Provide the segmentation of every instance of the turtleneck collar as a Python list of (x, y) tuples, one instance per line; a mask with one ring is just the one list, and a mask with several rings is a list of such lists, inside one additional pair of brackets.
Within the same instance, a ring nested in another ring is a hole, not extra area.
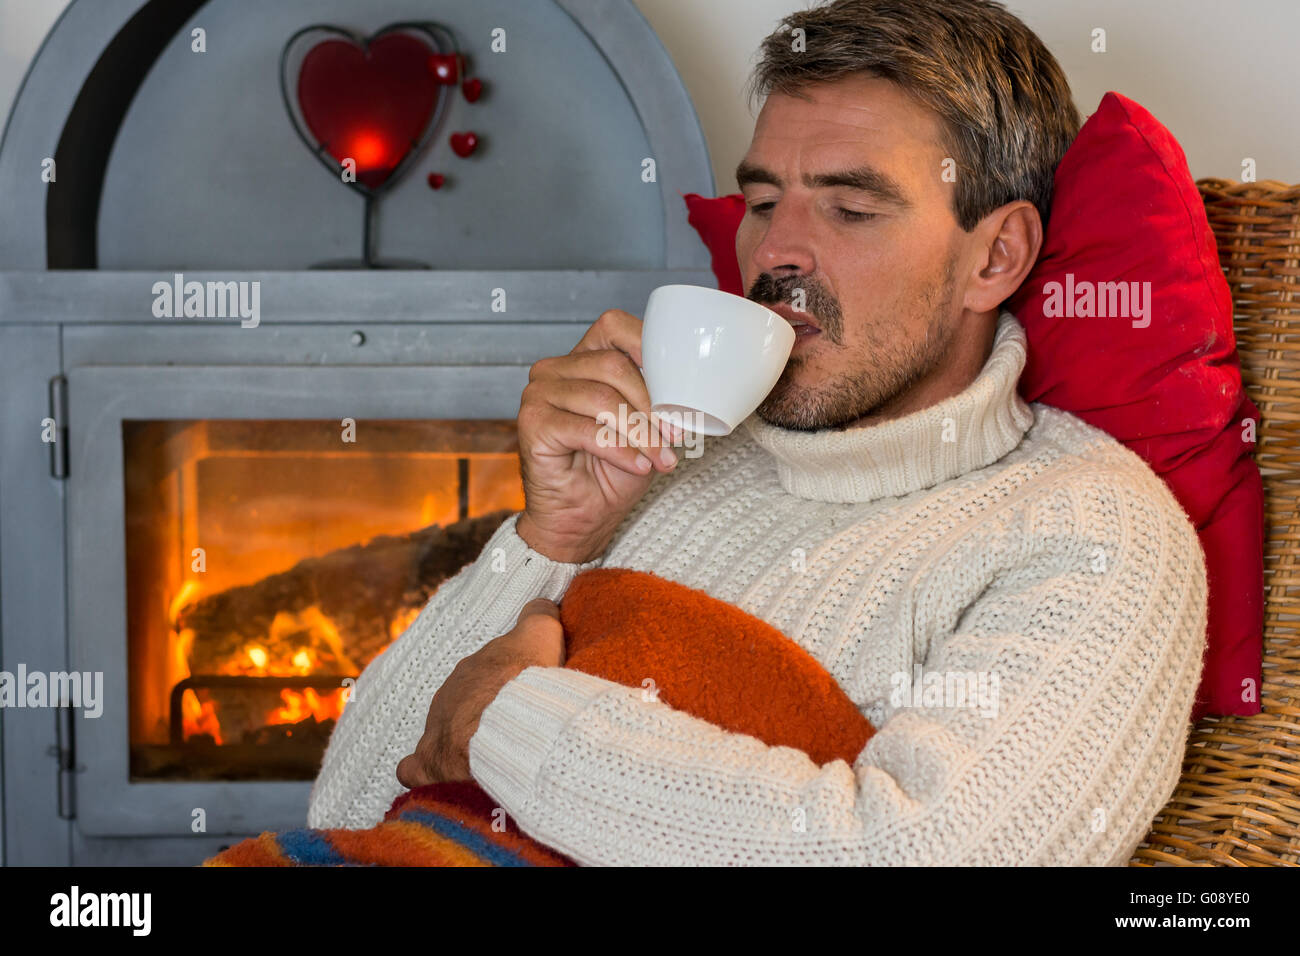
[(981, 372), (965, 390), (924, 409), (875, 425), (844, 430), (824, 429), (813, 432), (791, 430), (765, 423), (755, 413), (742, 423), (756, 442), (774, 457), (780, 482), (787, 492), (802, 498), (831, 502), (866, 502), (885, 497), (894, 497), (925, 489), (992, 464), (1016, 447), (1035, 419), (1032, 410), (1017, 393), (1017, 384), (1027, 357), (1026, 335), (1017, 318), (1005, 311), (1000, 314), (992, 350)]

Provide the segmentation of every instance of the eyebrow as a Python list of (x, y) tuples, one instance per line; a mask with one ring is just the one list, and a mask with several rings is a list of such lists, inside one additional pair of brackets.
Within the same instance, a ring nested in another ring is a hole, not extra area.
[[(852, 169), (816, 174), (805, 173), (802, 178), (803, 185), (808, 189), (821, 188), (844, 187), (869, 193), (884, 202), (903, 208), (911, 206), (898, 182), (886, 174), (868, 165), (863, 165)], [(740, 187), (755, 183), (764, 183), (784, 189), (783, 180), (769, 169), (743, 160), (736, 170), (736, 179)]]

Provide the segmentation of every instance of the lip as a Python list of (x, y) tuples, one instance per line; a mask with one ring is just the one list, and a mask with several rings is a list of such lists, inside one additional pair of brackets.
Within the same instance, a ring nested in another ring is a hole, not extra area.
[(820, 327), (808, 317), (809, 313), (796, 310), (785, 304), (770, 304), (762, 303), (767, 308), (784, 318), (792, 325), (803, 324), (821, 332)]

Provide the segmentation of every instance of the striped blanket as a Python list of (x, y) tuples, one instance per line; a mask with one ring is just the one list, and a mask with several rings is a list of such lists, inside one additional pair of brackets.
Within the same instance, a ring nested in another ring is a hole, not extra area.
[(474, 782), (438, 783), (399, 795), (381, 824), (366, 830), (334, 829), (296, 829), (277, 833), (269, 832), (245, 840), (205, 862), (204, 866), (431, 866), (436, 867), (481, 866), (529, 867), (534, 866), (575, 866), (573, 862), (520, 833), (516, 824)]

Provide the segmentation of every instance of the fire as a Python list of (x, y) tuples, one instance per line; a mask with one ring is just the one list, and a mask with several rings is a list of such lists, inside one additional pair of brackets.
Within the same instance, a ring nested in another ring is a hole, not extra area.
[(419, 615), (422, 609), (418, 607), (412, 607), (403, 612), (396, 615), (389, 625), (389, 633), (392, 640), (399, 638), (409, 627)]
[(195, 579), (189, 579), (184, 582), (169, 604), (168, 618), (174, 629), (179, 616), (179, 612), (196, 597), (201, 589), (201, 585)]
[[(341, 637), (335, 623), (313, 605), (296, 612), (278, 612), (272, 622), (264, 641), (244, 644), (241, 654), (230, 659), (218, 670), (218, 674), (256, 677), (308, 676), (321, 673), (338, 674), (339, 679), (359, 674), (360, 670), (344, 651)], [(308, 686), (299, 690), (281, 689), (281, 704), (268, 710), (263, 721), (267, 725), (295, 724), (311, 717), (320, 722), (339, 719), (347, 697), (346, 687), (322, 693)], [(198, 734), (210, 734), (218, 745), (222, 741), (217, 702), (210, 700), (200, 701), (191, 688), (182, 695), (183, 734), (186, 739)], [(195, 634), (189, 629), (175, 630), (172, 673), (177, 681), (193, 675), (188, 661)], [(171, 618), (174, 623), (179, 612), (201, 588), (193, 580), (186, 582), (169, 603)], [(397, 635), (410, 622), (404, 618), (393, 623)]]
[(266, 722), (271, 725), (298, 723), (309, 717), (313, 717), (319, 722), (338, 719), (342, 712), (346, 697), (346, 688), (341, 688), (321, 697), (313, 688), (304, 688), (301, 693), (288, 689), (283, 689), (280, 695), (284, 705), (271, 711)]
[(182, 710), (184, 722), (184, 735), (187, 739), (197, 734), (210, 734), (217, 745), (222, 744), (221, 733), (215, 710), (215, 703), (210, 700), (200, 702), (195, 691), (187, 688), (182, 695)]
[[(146, 778), (191, 774), (169, 749), (186, 738), (221, 743), (224, 751), (194, 756), (194, 774), (261, 774), (278, 761), (300, 773), (300, 756), (325, 743), (353, 679), (418, 619), (420, 607), (455, 567), (473, 561), (486, 526), (477, 518), (498, 511), (519, 511), (524, 505), (515, 422), (506, 420), (373, 420), (362, 445), (340, 446), (336, 419), (169, 419), (123, 424), (125, 566), (131, 770)], [(391, 144), (365, 125), (344, 139), (361, 172), (381, 173)], [(277, 752), (291, 730), (294, 747)], [(464, 519), (471, 521), (453, 534), (445, 530)]]

